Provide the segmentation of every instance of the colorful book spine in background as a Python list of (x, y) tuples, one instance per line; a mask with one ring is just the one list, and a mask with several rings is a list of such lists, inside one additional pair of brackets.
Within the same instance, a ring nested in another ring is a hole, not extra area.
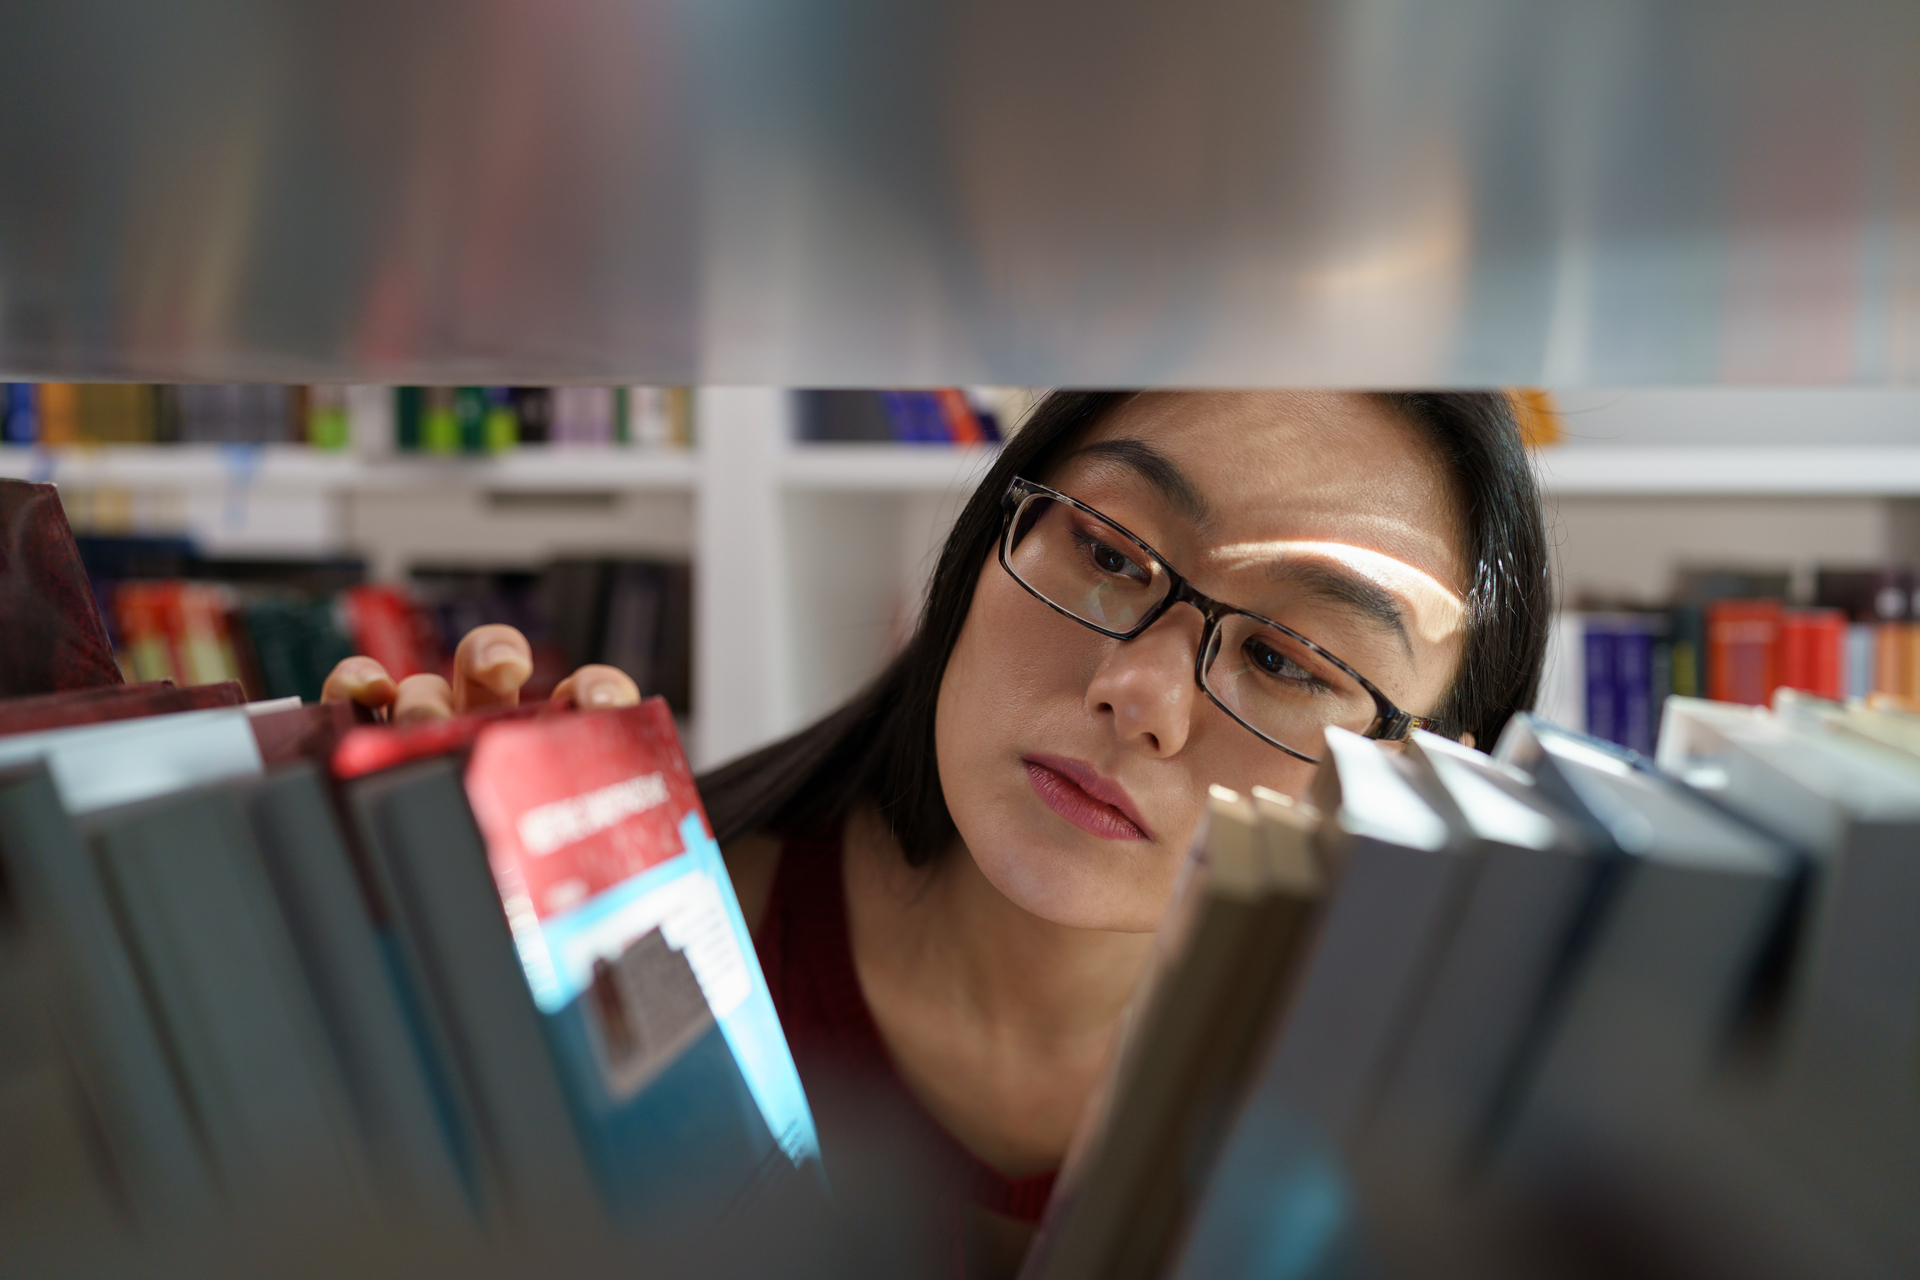
[(486, 452), (486, 420), (487, 412), (486, 389), (478, 386), (463, 386), (455, 389), (453, 395), (454, 416), (457, 424), (458, 446), (460, 452), (474, 454)]
[(1783, 610), (1778, 600), (1718, 600), (1706, 606), (1709, 677), (1708, 696), (1714, 700), (1765, 706), (1779, 682), (1779, 645)]
[(549, 389), (540, 387), (514, 387), (508, 389), (508, 396), (516, 418), (519, 442), (523, 444), (546, 444), (551, 438), (552, 408), (552, 394)]
[(351, 425), (347, 387), (326, 385), (310, 387), (306, 396), (305, 415), (305, 439), (308, 444), (318, 449), (339, 450), (347, 448), (351, 442)]
[(1589, 615), (1585, 620), (1583, 641), (1587, 733), (1650, 755), (1654, 749), (1661, 707), (1671, 688), (1671, 661), (1664, 616), (1652, 614), (1617, 613)]
[(482, 447), (489, 452), (502, 452), (516, 447), (521, 441), (520, 425), (514, 411), (512, 389), (505, 387), (488, 387), (484, 389), (485, 403)]
[(38, 407), (40, 442), (47, 445), (69, 445), (79, 442), (78, 388), (75, 384), (59, 383), (41, 383), (38, 392)]
[(1812, 693), (1823, 698), (1839, 700), (1846, 694), (1845, 662), (1847, 651), (1847, 622), (1844, 614), (1837, 610), (1818, 609), (1814, 610), (1787, 610), (1782, 615), (1779, 636), (1779, 668), (1777, 676), (1780, 686)]
[(32, 445), (40, 442), (37, 387), (30, 383), (13, 383), (4, 385), (4, 395), (0, 399), (0, 442), (17, 445)]
[(460, 450), (460, 424), (455, 402), (456, 389), (449, 387), (429, 387), (425, 389), (421, 421), (421, 447), (425, 452), (437, 454), (454, 454)]
[(396, 681), (418, 674), (439, 673), (443, 665), (438, 639), (425, 615), (407, 593), (396, 587), (380, 585), (356, 586), (343, 593), (342, 604), (354, 652), (376, 659)]
[(397, 451), (412, 452), (421, 449), (425, 389), (417, 386), (398, 386), (393, 391), (394, 410), (394, 444)]

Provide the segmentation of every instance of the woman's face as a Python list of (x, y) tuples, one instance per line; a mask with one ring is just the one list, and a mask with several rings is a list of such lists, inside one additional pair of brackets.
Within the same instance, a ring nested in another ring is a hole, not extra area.
[[(1141, 538), (1205, 595), (1289, 625), (1363, 675), (1399, 707), (1418, 716), (1436, 711), (1461, 657), (1467, 575), (1459, 504), (1434, 454), (1416, 430), (1370, 396), (1324, 393), (1163, 393), (1126, 401), (1041, 482), (1093, 508)], [(989, 557), (942, 683), (935, 726), (940, 781), (961, 837), (987, 879), (1017, 904), (1043, 918), (1078, 927), (1131, 931), (1153, 930), (1202, 815), (1209, 783), (1302, 795), (1315, 767), (1255, 737), (1212, 702), (1193, 680), (1203, 621), (1194, 608), (1178, 604), (1131, 642), (1109, 639), (1048, 608)]]

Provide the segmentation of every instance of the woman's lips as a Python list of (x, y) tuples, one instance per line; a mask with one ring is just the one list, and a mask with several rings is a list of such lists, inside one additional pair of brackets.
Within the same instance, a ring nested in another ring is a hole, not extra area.
[(1101, 777), (1088, 765), (1064, 758), (1040, 755), (1022, 757), (1031, 786), (1049, 808), (1076, 826), (1102, 838), (1120, 840), (1150, 840), (1145, 824), (1122, 787)]

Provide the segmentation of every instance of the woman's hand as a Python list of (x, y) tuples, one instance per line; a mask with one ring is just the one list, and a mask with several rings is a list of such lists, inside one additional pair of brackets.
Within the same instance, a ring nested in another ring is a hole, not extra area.
[[(456, 650), (452, 683), (437, 675), (417, 675), (395, 682), (378, 661), (359, 655), (338, 663), (324, 683), (322, 701), (351, 701), (371, 708), (387, 710), (389, 723), (400, 724), (451, 716), (466, 711), (518, 705), (520, 690), (532, 673), (531, 645), (515, 627), (494, 624), (475, 628), (462, 639)], [(586, 665), (569, 676), (554, 690), (553, 701), (591, 709), (631, 705), (639, 701), (639, 691), (633, 680), (618, 669), (603, 665)]]

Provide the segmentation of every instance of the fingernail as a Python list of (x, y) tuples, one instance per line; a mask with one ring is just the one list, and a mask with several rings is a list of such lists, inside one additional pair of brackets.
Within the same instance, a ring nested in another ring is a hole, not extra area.
[(604, 684), (596, 684), (589, 687), (586, 691), (585, 701), (587, 706), (598, 707), (612, 706), (615, 702), (617, 697), (616, 690)]
[(481, 671), (489, 671), (510, 663), (518, 665), (524, 665), (525, 660), (519, 650), (511, 644), (500, 643), (488, 647), (480, 653), (478, 666)]

